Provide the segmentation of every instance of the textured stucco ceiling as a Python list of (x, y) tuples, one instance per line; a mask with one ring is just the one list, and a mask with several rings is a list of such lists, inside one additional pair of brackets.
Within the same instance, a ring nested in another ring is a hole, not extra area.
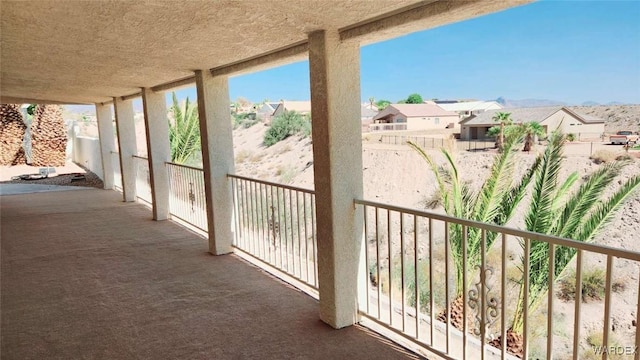
[[(1, 26), (0, 89), (3, 101), (24, 99), (76, 103), (107, 102), (115, 96), (123, 96), (137, 92), (142, 87), (151, 87), (192, 75), (194, 70), (218, 67), (269, 52), (307, 39), (307, 33), (317, 30), (343, 29), (401, 11), (412, 6), (429, 4), (434, 1), (396, 0), (304, 0), (136, 1), (40, 0), (36, 2), (2, 0), (0, 4)], [(457, 6), (447, 15), (429, 23), (428, 16), (422, 16), (420, 24), (402, 24), (402, 17), (394, 34), (393, 25), (381, 24), (380, 36), (386, 38), (471, 17), (523, 3), (529, 0), (491, 0), (461, 1), (441, 1), (469, 6)], [(362, 42), (376, 40), (369, 37)]]

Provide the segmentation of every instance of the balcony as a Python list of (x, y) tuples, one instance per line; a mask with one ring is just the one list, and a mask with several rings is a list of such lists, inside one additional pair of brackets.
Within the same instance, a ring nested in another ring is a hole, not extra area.
[(2, 359), (50, 358), (158, 359), (201, 358), (337, 358), (394, 359), (412, 357), (409, 353), (361, 327), (352, 327), (336, 331), (318, 320), (315, 300), (233, 255), (211, 256), (203, 239), (173, 222), (153, 222), (148, 208), (139, 204), (121, 202), (121, 195), (114, 191), (80, 190), (8, 196), (2, 196)]

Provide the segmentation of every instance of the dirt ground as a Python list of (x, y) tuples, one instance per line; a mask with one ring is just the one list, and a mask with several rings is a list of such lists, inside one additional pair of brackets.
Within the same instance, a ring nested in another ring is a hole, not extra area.
[(4, 166), (0, 167), (0, 183), (23, 183), (49, 185), (79, 186), (88, 187), (103, 188), (103, 182), (98, 176), (81, 166), (69, 161), (64, 167), (55, 167), (55, 173), (51, 174), (47, 178), (36, 180), (23, 180), (14, 178), (21, 175), (38, 174), (40, 167), (36, 167), (27, 165), (11, 166), (12, 167)]

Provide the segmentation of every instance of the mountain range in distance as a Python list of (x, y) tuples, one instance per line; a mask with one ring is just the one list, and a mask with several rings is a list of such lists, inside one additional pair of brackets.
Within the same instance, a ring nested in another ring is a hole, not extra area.
[[(588, 101), (578, 104), (571, 104), (561, 101), (546, 99), (509, 99), (502, 97), (500, 97), (494, 100), (500, 104), (505, 108), (519, 108), (534, 107), (557, 106), (599, 106), (622, 105), (631, 105), (624, 103), (615, 101), (606, 103), (600, 103), (593, 101)], [(79, 114), (86, 114), (95, 115), (95, 107), (92, 105), (65, 105), (65, 109), (70, 113)], [(134, 102), (134, 113), (142, 112), (142, 106), (141, 102)]]
[(564, 102), (554, 100), (544, 99), (522, 99), (518, 100), (514, 99), (507, 99), (503, 97), (500, 97), (494, 100), (503, 106), (503, 107), (508, 108), (519, 108), (534, 107), (557, 106), (574, 106), (578, 105), (583, 106), (597, 106), (620, 105), (629, 105), (624, 103), (616, 101), (605, 103), (600, 103), (593, 101), (586, 101), (580, 104), (571, 104)]

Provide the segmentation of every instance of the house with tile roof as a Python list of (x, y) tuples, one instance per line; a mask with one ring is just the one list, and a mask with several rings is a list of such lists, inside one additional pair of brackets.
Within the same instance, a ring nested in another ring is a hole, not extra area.
[(295, 111), (302, 114), (309, 114), (311, 111), (311, 101), (307, 100), (308, 101), (282, 101), (278, 104), (273, 113), (272, 117), (278, 116), (286, 111)]
[(498, 124), (493, 119), (497, 112), (506, 112), (511, 114), (510, 117), (515, 124), (519, 124), (527, 122), (537, 122), (542, 125), (546, 132), (552, 131), (558, 129), (567, 134), (572, 133), (578, 138), (599, 138), (604, 132), (604, 120), (599, 118), (578, 113), (566, 107), (560, 106), (553, 106), (550, 107), (514, 108), (494, 110), (488, 110), (460, 121), (461, 131), (461, 139), (466, 140), (487, 139), (486, 133), (488, 129)]
[(446, 102), (440, 102), (436, 101), (437, 105), (446, 110), (456, 112), (459, 114), (461, 120), (466, 118), (472, 115), (476, 115), (482, 112), (489, 110), (496, 110), (501, 109), (504, 107), (495, 101), (468, 101)]
[(425, 103), (423, 104), (391, 104), (383, 110), (373, 117), (373, 122), (370, 126), (370, 131), (397, 130), (424, 130), (453, 128), (459, 123), (459, 115), (455, 112), (447, 111), (435, 104), (431, 103)]

